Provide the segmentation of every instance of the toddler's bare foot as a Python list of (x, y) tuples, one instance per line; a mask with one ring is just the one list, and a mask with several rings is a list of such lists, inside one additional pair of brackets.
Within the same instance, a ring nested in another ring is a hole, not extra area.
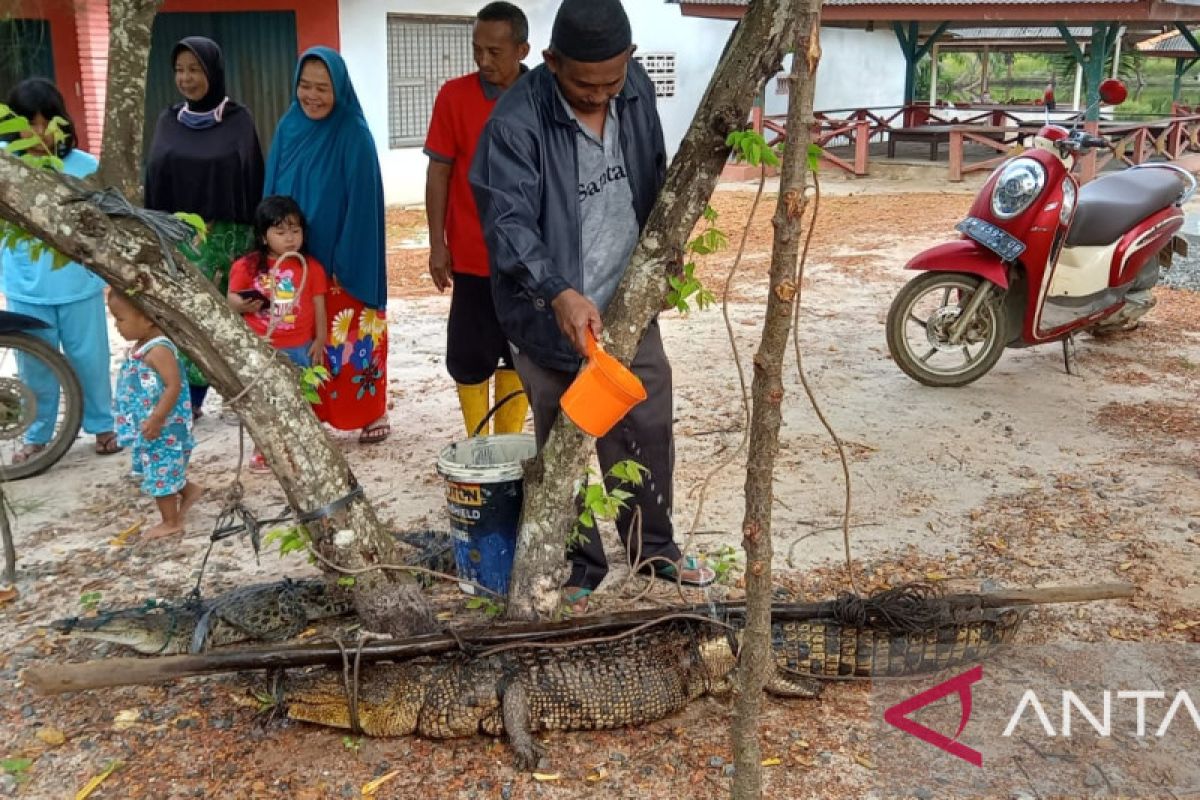
[(205, 488), (193, 482), (188, 481), (179, 493), (179, 512), (181, 520), (185, 517), (189, 510), (199, 499), (204, 494)]
[(151, 540), (176, 535), (181, 535), (184, 531), (182, 526), (179, 522), (171, 523), (164, 521), (152, 527), (143, 535), (142, 539)]

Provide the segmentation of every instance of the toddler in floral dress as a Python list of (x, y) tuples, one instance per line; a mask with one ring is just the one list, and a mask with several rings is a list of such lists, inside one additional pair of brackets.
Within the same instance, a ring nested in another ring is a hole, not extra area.
[(191, 405), (188, 392), (184, 391), (184, 369), (177, 348), (148, 317), (135, 306), (125, 294), (114, 289), (109, 291), (108, 304), (120, 334), (134, 345), (119, 372), (116, 390), (117, 407), (116, 428), (120, 443), (131, 447), (135, 472), (141, 474), (141, 489), (154, 498), (162, 521), (148, 530), (144, 538), (151, 539), (182, 533), (185, 514), (203, 492), (202, 488), (187, 479), (186, 472), (193, 446)]

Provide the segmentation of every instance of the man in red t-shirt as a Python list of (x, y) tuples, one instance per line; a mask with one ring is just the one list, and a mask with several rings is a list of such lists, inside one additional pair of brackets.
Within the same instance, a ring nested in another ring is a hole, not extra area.
[[(489, 385), (494, 373), (496, 402), (522, 389), (506, 339), (497, 320), (491, 295), (488, 254), (468, 176), (479, 138), (497, 100), (525, 72), (521, 62), (529, 53), (527, 18), (520, 9), (508, 2), (491, 2), (478, 13), (473, 31), (474, 60), (480, 71), (446, 82), (436, 99), (424, 150), (430, 160), (427, 174), (426, 205), (431, 244), (430, 273), (439, 292), (453, 285), (447, 340), (447, 369), (456, 382), (467, 435), (473, 435), (490, 408)], [(521, 432), (529, 406), (523, 393), (502, 405), (495, 415), (495, 433)]]

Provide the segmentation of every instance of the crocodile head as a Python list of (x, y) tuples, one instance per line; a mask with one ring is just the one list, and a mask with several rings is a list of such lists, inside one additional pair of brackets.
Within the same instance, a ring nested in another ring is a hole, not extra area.
[(160, 607), (137, 607), (102, 613), (94, 617), (72, 617), (52, 621), (50, 627), (71, 637), (112, 642), (129, 647), (140, 653), (153, 655), (187, 653), (195, 623), (195, 615), (183, 609)]
[[(359, 675), (357, 710), (360, 726), (365, 734), (372, 736), (401, 736), (416, 732), (419, 717), (425, 702), (425, 690), (430, 677), (430, 665), (417, 663), (365, 665)], [(285, 690), (288, 718), (347, 730), (352, 727), (343, 676), (339, 670), (322, 672), (295, 680)]]

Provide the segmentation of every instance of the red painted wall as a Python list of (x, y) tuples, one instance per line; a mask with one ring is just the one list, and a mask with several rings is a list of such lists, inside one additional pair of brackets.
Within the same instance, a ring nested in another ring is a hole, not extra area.
[(87, 137), (87, 122), (85, 114), (84, 89), (82, 84), (76, 37), (77, 33), (73, 3), (69, 0), (23, 0), (12, 14), (15, 18), (45, 19), (49, 23), (55, 74), (55, 82), (64, 96), (68, 112), (76, 122), (77, 134), (81, 148), (87, 149), (89, 145)]
[(164, 12), (226, 12), (249, 11), (295, 11), (297, 26), (298, 51), (302, 52), (312, 46), (324, 44), (338, 49), (340, 43), (340, 32), (338, 0), (166, 0), (160, 10)]

